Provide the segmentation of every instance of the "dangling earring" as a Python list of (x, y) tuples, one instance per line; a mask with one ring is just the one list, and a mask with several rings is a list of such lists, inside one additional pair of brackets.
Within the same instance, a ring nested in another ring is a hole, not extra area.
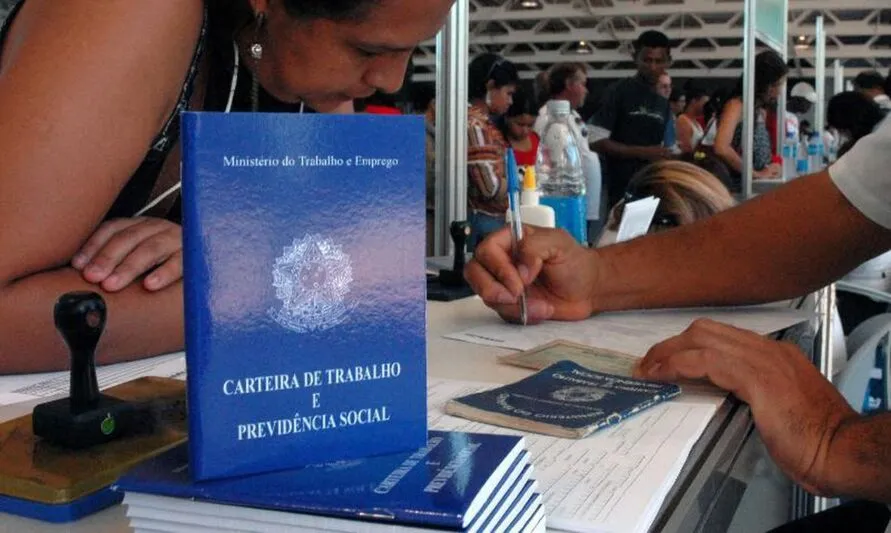
[[(265, 22), (265, 13), (261, 12), (256, 15), (255, 22), (255, 33), (253, 41), (249, 48), (249, 55), (256, 61), (261, 61), (263, 54), (263, 47), (260, 41), (260, 36), (261, 30)], [(258, 111), (259, 107), (259, 84), (255, 75), (252, 74), (251, 93), (251, 105), (252, 111)]]
[(255, 30), (254, 41), (249, 48), (249, 53), (253, 59), (259, 61), (263, 55), (263, 47), (260, 41), (260, 32), (265, 22), (266, 14), (262, 12), (256, 15), (255, 22)]
[(485, 103), (488, 108), (491, 108), (492, 102), (492, 91), (488, 90), (487, 90), (485, 99)]

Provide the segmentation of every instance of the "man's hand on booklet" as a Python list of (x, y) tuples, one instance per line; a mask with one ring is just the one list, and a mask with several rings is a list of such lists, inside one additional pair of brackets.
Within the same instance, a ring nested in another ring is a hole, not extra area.
[(831, 455), (833, 441), (843, 426), (859, 418), (833, 386), (821, 376), (816, 368), (794, 344), (773, 341), (755, 333), (708, 320), (698, 320), (681, 334), (653, 346), (636, 368), (635, 378), (670, 381), (705, 378), (749, 404), (757, 428), (773, 459), (797, 483), (815, 493), (838, 492), (838, 487), (830, 480), (838, 466)]

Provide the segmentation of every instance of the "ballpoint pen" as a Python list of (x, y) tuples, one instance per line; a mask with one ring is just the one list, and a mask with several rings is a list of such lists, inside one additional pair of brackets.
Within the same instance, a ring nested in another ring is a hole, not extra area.
[[(519, 243), (523, 236), (522, 224), (520, 212), (519, 191), (519, 173), (514, 152), (509, 147), (506, 151), (506, 160), (505, 165), (508, 181), (508, 197), (509, 205), (512, 255), (515, 263), (519, 260)], [(525, 326), (528, 320), (527, 302), (525, 288), (519, 297), (520, 311), (520, 322)]]

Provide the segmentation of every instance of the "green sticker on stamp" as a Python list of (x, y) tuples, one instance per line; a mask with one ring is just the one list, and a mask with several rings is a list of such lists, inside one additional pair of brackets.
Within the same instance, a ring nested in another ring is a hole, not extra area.
[(109, 412), (105, 419), (101, 423), (100, 427), (101, 431), (104, 435), (111, 435), (115, 431), (116, 425), (115, 420)]

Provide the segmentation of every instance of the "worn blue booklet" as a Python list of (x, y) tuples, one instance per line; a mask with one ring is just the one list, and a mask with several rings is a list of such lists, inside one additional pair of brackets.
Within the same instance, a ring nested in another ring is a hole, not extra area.
[(613, 425), (634, 414), (680, 394), (680, 387), (674, 384), (652, 382), (592, 371), (570, 361), (560, 361), (518, 382), (493, 389), (453, 399), (446, 403), (445, 411), (450, 414), (486, 423), (522, 430), (569, 438), (580, 438), (605, 427)]
[[(186, 446), (180, 446), (142, 464), (124, 476), (113, 486), (114, 490), (138, 494), (233, 505), (254, 512), (240, 515), (241, 519), (265, 522), (262, 509), (306, 514), (294, 514), (293, 526), (324, 527), (312, 515), (352, 518), (383, 522), (463, 529), (488, 512), (494, 494), (499, 492), (503, 481), (525, 467), (517, 461), (525, 456), (523, 438), (514, 436), (431, 431), (425, 446), (410, 452), (311, 466), (285, 471), (233, 478), (195, 482), (190, 478)], [(147, 501), (146, 507), (164, 510), (164, 500)]]
[(426, 441), (425, 164), (423, 120), (417, 117), (337, 116), (332, 115), (184, 113), (182, 121), (183, 169), (184, 288), (191, 472), (198, 480), (284, 469), (303, 465), (396, 452), (419, 447)]

